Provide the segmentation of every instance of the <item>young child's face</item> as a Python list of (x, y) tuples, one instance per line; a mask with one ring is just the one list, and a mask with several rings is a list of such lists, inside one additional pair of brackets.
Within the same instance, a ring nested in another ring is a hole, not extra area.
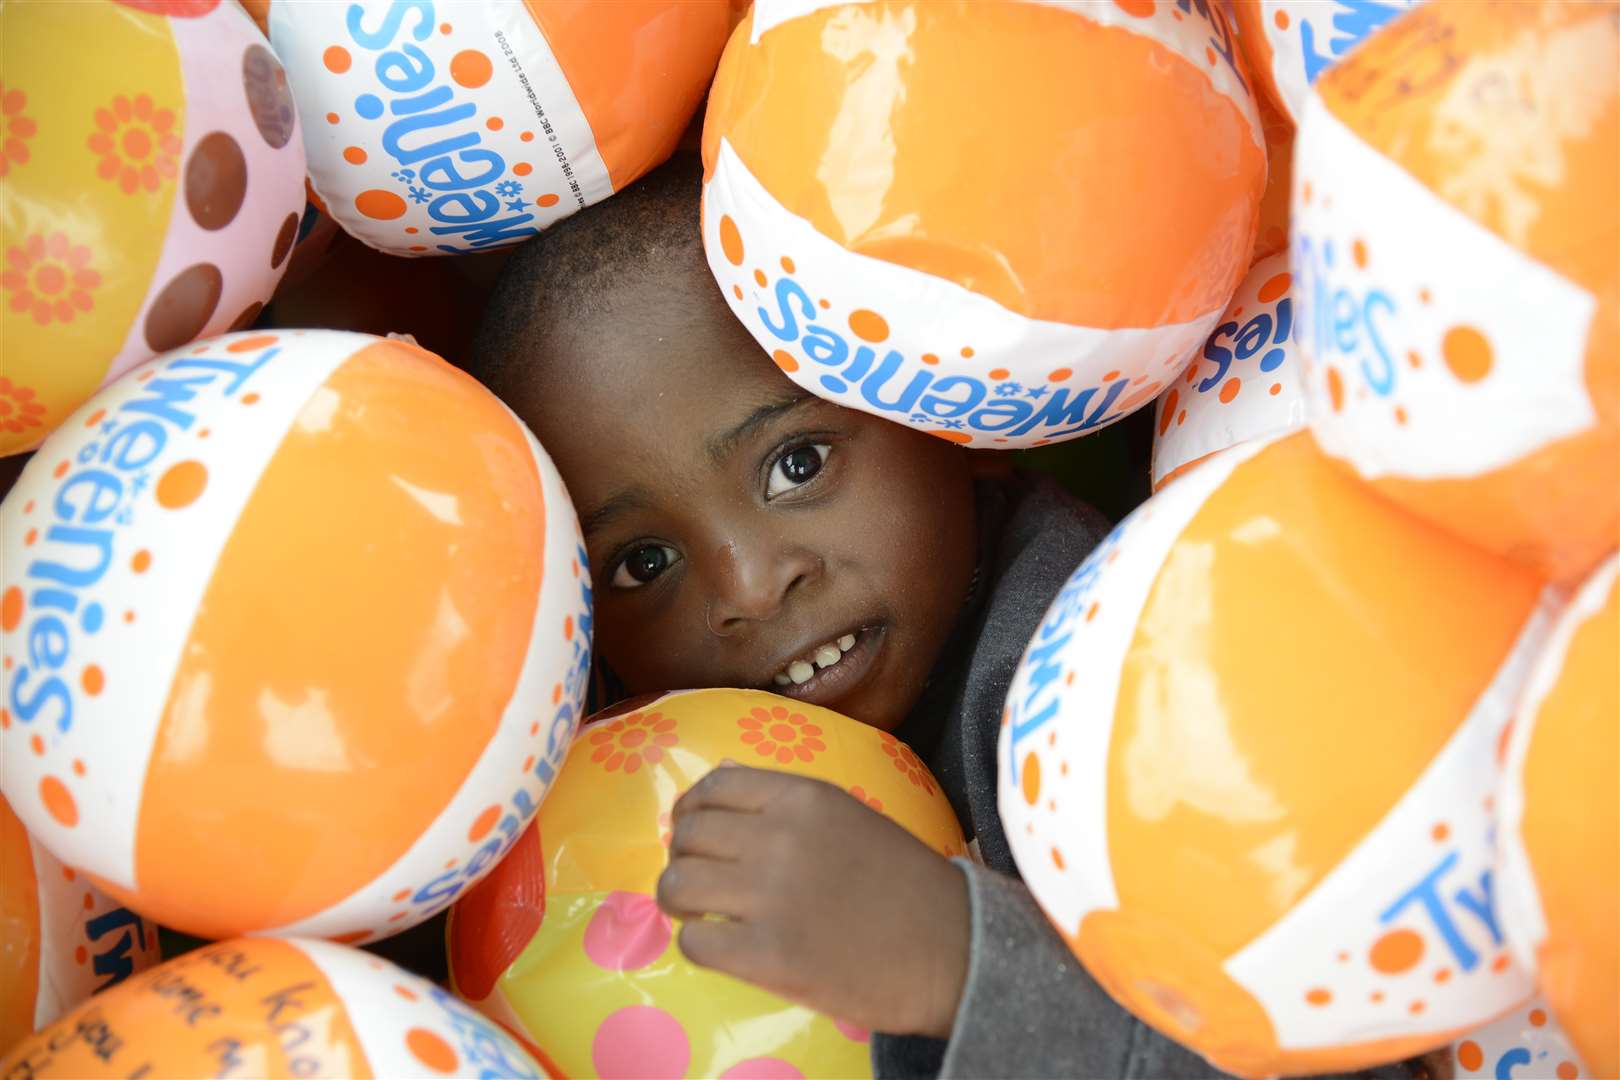
[(884, 729), (896, 728), (917, 699), (967, 597), (975, 558), (974, 510), (966, 453), (949, 443), (809, 395), (778, 371), (727, 309), (705, 270), (699, 280), (628, 280), (614, 286), (587, 318), (548, 330), (535, 376), (512, 406), (530, 423), (558, 466), (581, 518), (595, 581), (596, 648), (631, 693), (698, 687), (760, 688), (828, 707)]

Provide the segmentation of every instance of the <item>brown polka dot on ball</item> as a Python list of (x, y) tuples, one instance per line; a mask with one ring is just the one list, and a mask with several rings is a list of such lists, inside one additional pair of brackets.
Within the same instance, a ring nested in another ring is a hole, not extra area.
[(150, 308), (145, 321), (144, 333), (148, 346), (155, 352), (164, 352), (192, 341), (200, 334), (214, 313), (222, 293), (223, 279), (220, 270), (211, 263), (198, 263), (182, 271), (165, 285)]
[(279, 230), (274, 242), (271, 254), (271, 265), (272, 269), (278, 268), (286, 258), (293, 247), (298, 233), (299, 217), (295, 212), (287, 216)]
[(252, 44), (244, 51), (242, 62), (242, 80), (248, 106), (258, 131), (269, 146), (278, 150), (291, 140), (294, 130), (296, 115), (284, 69), (270, 50), (259, 44)]
[(215, 231), (225, 227), (235, 218), (245, 198), (247, 187), (247, 163), (240, 147), (234, 137), (221, 130), (205, 135), (194, 148), (186, 168), (184, 189), (187, 206), (198, 225), (207, 230)]
[(229, 327), (227, 332), (236, 332), (251, 328), (261, 312), (264, 306), (262, 302), (254, 302), (241, 312)]

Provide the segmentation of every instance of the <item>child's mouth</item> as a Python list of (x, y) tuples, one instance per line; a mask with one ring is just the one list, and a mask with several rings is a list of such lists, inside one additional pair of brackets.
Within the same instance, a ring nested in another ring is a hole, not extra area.
[(866, 676), (882, 645), (885, 629), (880, 625), (857, 628), (813, 648), (805, 655), (791, 661), (774, 675), (769, 689), (779, 694), (826, 707), (844, 695)]

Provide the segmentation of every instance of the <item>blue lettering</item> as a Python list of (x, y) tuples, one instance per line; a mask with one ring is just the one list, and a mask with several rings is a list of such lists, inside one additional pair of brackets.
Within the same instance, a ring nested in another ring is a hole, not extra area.
[(99, 553), (99, 558), (92, 568), (74, 568), (55, 562), (36, 560), (28, 568), (27, 575), (43, 580), (52, 581), (74, 588), (84, 588), (100, 581), (110, 562), (113, 533), (107, 529), (88, 529), (52, 524), (45, 536), (51, 542), (90, 546)]
[(399, 50), (385, 53), (378, 58), (375, 69), (378, 80), (388, 89), (397, 93), (414, 93), (431, 83), (435, 68), (430, 58), (417, 46), (407, 43)]
[(903, 358), (898, 351), (890, 350), (877, 369), (860, 383), (861, 398), (881, 410), (909, 413), (920, 395), (932, 381), (932, 375), (926, 370), (917, 371), (892, 402), (886, 402), (879, 396), (879, 392), (901, 367)]
[(1223, 324), (1216, 329), (1206, 344), (1202, 355), (1217, 364), (1217, 372), (1200, 382), (1197, 388), (1200, 392), (1206, 392), (1218, 385), (1225, 377), (1233, 358), (1231, 351), (1216, 344), (1216, 339), (1223, 336), (1230, 337), (1238, 331), (1238, 324), (1234, 321)]
[(206, 357), (195, 358), (189, 357), (176, 360), (170, 366), (174, 369), (197, 369), (214, 371), (233, 376), (224, 390), (225, 396), (232, 396), (261, 368), (281, 352), (280, 346), (266, 349), (257, 359), (249, 363)]
[[(385, 151), (402, 165), (410, 166), (422, 161), (472, 147), (480, 141), (478, 133), (467, 133), (419, 146), (414, 149), (406, 149), (403, 144), (405, 137), (417, 131), (455, 124), (470, 118), (475, 114), (475, 106), (469, 102), (436, 112), (405, 116), (390, 123), (383, 133), (381, 142)], [(437, 104), (449, 99), (449, 88), (441, 87), (423, 98), (430, 98), (443, 94)], [(396, 113), (404, 112), (399, 101), (392, 106)]]
[(156, 417), (182, 430), (188, 430), (195, 418), (191, 413), (179, 410), (176, 406), (192, 400), (196, 395), (196, 391), (211, 384), (214, 380), (213, 376), (185, 379), (154, 378), (147, 383), (144, 393), (153, 397), (140, 397), (127, 402), (120, 407), (120, 412), (143, 413)]
[[(101, 469), (90, 469), (76, 474), (68, 479), (58, 491), (54, 504), (56, 515), (66, 522), (73, 522), (80, 514), (84, 524), (96, 524), (115, 513), (123, 492), (123, 485), (116, 475)], [(90, 489), (82, 502), (76, 505), (71, 494), (86, 487)]]
[(1305, 78), (1308, 84), (1313, 84), (1324, 69), (1379, 27), (1401, 13), (1402, 7), (1373, 0), (1336, 0), (1337, 10), (1330, 21), (1335, 32), (1327, 44), (1331, 55), (1324, 55), (1317, 47), (1314, 26), (1309, 18), (1300, 20), (1300, 34)]
[(31, 597), (32, 602), (36, 607), (51, 608), (71, 614), (77, 610), (78, 604), (78, 598), (76, 594), (64, 590), (52, 588), (42, 588), (34, 591)]
[(1380, 365), (1376, 372), (1365, 358), (1361, 364), (1361, 372), (1371, 388), (1381, 396), (1388, 396), (1395, 386), (1395, 366), (1384, 345), (1373, 316), (1374, 307), (1379, 308), (1386, 312), (1393, 313), (1395, 309), (1393, 302), (1385, 293), (1376, 290), (1368, 294), (1362, 306), (1363, 318), (1371, 344)]
[(479, 848), (469, 860), (464, 869), (465, 876), (469, 879), (477, 877), (498, 855), (502, 846), (502, 838), (498, 837)]
[[(870, 368), (875, 355), (872, 349), (864, 345), (857, 348), (854, 360), (849, 367), (843, 374), (852, 383), (858, 382), (865, 377)], [(823, 382), (829, 382), (824, 377)]]
[(1269, 340), (1273, 329), (1271, 317), (1262, 311), (1246, 324), (1236, 343), (1236, 354), (1238, 359), (1249, 359)]
[(112, 433), (99, 457), (100, 462), (110, 463), (120, 470), (127, 471), (142, 468), (152, 461), (162, 450), (166, 444), (167, 430), (158, 422), (150, 420), (137, 420)]
[(969, 417), (967, 424), (977, 430), (991, 432), (1006, 430), (1022, 422), (1033, 413), (1034, 408), (1029, 402), (1019, 399), (1003, 399), (990, 402)]
[(1482, 872), (1478, 894), (1470, 893), (1466, 887), (1459, 888), (1453, 896), (1457, 904), (1475, 916), (1487, 929), (1494, 945), (1501, 945), (1503, 938), (1497, 923), (1494, 911), (1494, 902), (1493, 879), (1491, 871), (1487, 869)]
[(797, 324), (788, 306), (789, 297), (797, 298), (803, 317), (808, 321), (813, 320), (817, 309), (806, 291), (789, 277), (779, 279), (775, 292), (783, 324), (778, 326), (772, 322), (769, 315), (763, 307), (756, 309), (764, 326), (781, 341), (790, 342), (799, 338)]
[(1022, 435), (1043, 423), (1050, 425), (1075, 425), (1049, 434), (1054, 438), (1089, 429), (1097, 425), (1129, 380), (1119, 379), (1112, 383), (1102, 401), (1090, 417), (1083, 418), (1084, 410), (1097, 389), (1089, 387), (1076, 394), (1070, 403), (1065, 387), (1057, 389), (1044, 403), (1038, 412), (1015, 430), (1014, 434)]
[[(471, 192), (456, 192), (438, 197), (428, 207), (429, 213), (435, 220), (459, 224), (471, 225), (485, 221), (500, 211), (499, 201), (487, 191)], [(452, 213), (451, 208), (457, 206), (463, 207), (464, 213)]]
[(418, 41), (426, 40), (431, 32), (434, 21), (434, 7), (431, 0), (396, 0), (385, 14), (381, 26), (375, 31), (366, 30), (362, 24), (365, 9), (359, 4), (351, 5), (346, 16), (346, 28), (351, 38), (359, 44), (373, 50), (384, 48), (391, 44), (398, 33), (406, 15), (414, 9), (420, 16), (411, 35)]
[(1513, 1047), (1500, 1056), (1495, 1066), (1495, 1077), (1499, 1080), (1514, 1080), (1513, 1073), (1514, 1068), (1531, 1064), (1533, 1059), (1529, 1050), (1524, 1047)]
[[(816, 362), (832, 366), (840, 366), (848, 359), (849, 351), (847, 342), (840, 336), (819, 325), (811, 324), (806, 327), (800, 344), (805, 355)], [(786, 316), (791, 320), (791, 313)]]
[(58, 616), (54, 614), (36, 618), (29, 627), (28, 640), (28, 652), (30, 661), (34, 666), (58, 669), (67, 658), (70, 640), (66, 627)]
[(1058, 701), (1054, 697), (1034, 716), (1028, 719), (1016, 718), (1011, 722), (1011, 737), (1008, 744), (1012, 782), (1016, 785), (1019, 781), (1020, 762), (1016, 753), (1016, 748), (1024, 739), (1038, 730), (1057, 715)]
[(452, 869), (439, 874), (414, 894), (411, 899), (413, 904), (422, 904), (442, 900), (448, 901), (460, 891), (462, 884), (458, 879), (461, 871)]
[[(494, 151), (486, 149), (473, 149), (460, 152), (457, 156), (465, 163), (486, 163), (489, 167), (476, 177), (464, 177), (456, 169), (450, 157), (437, 158), (423, 164), (419, 171), (418, 177), (424, 186), (441, 191), (459, 191), (480, 187), (495, 180), (504, 173), (506, 166), (504, 159)], [(480, 215), (478, 221), (492, 215), (493, 209)]]
[(1023, 708), (1026, 712), (1033, 708), (1037, 697), (1062, 674), (1061, 665), (1055, 658), (1073, 637), (1071, 633), (1063, 633), (1039, 644), (1032, 642), (1022, 666), (1029, 672), (1029, 685), (1024, 695)]
[[(937, 379), (931, 387), (932, 393), (922, 398), (919, 406), (922, 412), (940, 418), (953, 418), (963, 416), (977, 406), (986, 395), (986, 387), (982, 382), (967, 376), (953, 375)], [(958, 387), (966, 388), (962, 400), (951, 401), (942, 396)]]
[(1471, 971), (1479, 962), (1479, 955), (1465, 941), (1446, 909), (1439, 891), (1438, 881), (1457, 864), (1458, 854), (1453, 850), (1409, 891), (1403, 894), (1380, 915), (1380, 922), (1387, 924), (1403, 910), (1415, 902), (1422, 907), (1446, 944), (1463, 972)]
[[(429, 230), (436, 235), (461, 234), (476, 248), (504, 242), (513, 242), (537, 234), (540, 230), (526, 224), (534, 219), (532, 214), (526, 212), (520, 215), (509, 216), (498, 220), (451, 225), (435, 225)], [(448, 245), (440, 245), (441, 250), (452, 253), (461, 250)], [(455, 196), (444, 196), (440, 198), (451, 198)]]
[(62, 732), (68, 731), (72, 724), (73, 702), (70, 691), (59, 675), (51, 675), (26, 699), (19, 696), (25, 684), (29, 681), (31, 669), (25, 665), (19, 667), (11, 688), (9, 699), (11, 711), (22, 723), (32, 722), (49, 701), (56, 700), (61, 704), (61, 713), (57, 720), (57, 729)]

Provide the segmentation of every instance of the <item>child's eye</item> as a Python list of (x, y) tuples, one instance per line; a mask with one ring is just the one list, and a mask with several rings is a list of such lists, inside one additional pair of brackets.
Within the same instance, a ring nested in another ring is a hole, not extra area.
[(772, 498), (808, 482), (819, 473), (830, 452), (830, 444), (803, 445), (781, 456), (772, 468), (765, 497)]
[(610, 582), (611, 586), (617, 588), (637, 588), (652, 581), (680, 559), (679, 553), (671, 547), (665, 545), (647, 544), (632, 549), (618, 565)]

